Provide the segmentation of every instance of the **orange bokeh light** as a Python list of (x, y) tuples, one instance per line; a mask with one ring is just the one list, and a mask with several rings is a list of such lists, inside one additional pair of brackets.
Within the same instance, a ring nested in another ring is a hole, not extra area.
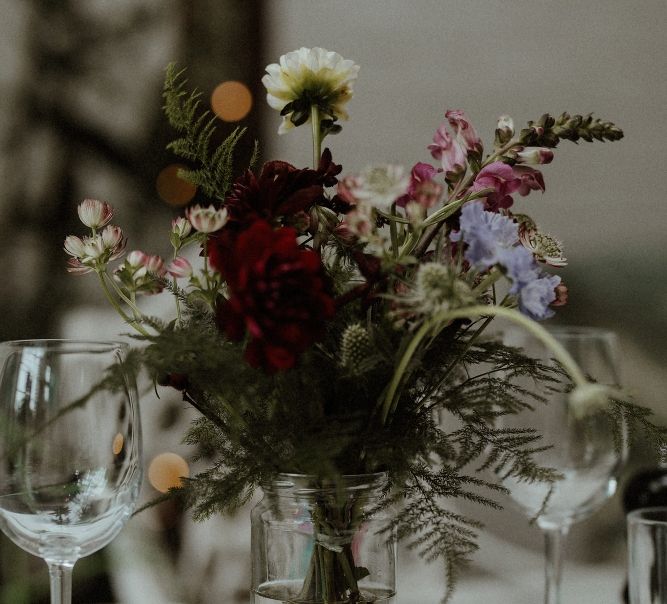
[(196, 186), (184, 180), (178, 176), (179, 169), (186, 169), (187, 166), (180, 164), (171, 164), (163, 169), (158, 175), (156, 181), (156, 189), (160, 198), (171, 205), (180, 206), (185, 205), (192, 200), (196, 192)]
[(180, 456), (174, 453), (162, 453), (153, 458), (148, 468), (148, 478), (149, 482), (154, 488), (160, 492), (165, 493), (171, 488), (180, 486), (183, 478), (189, 477), (189, 467), (186, 461)]
[(223, 121), (232, 122), (240, 121), (247, 116), (251, 109), (253, 104), (252, 93), (246, 85), (238, 81), (227, 81), (218, 85), (214, 90), (211, 96), (211, 106), (214, 113)]

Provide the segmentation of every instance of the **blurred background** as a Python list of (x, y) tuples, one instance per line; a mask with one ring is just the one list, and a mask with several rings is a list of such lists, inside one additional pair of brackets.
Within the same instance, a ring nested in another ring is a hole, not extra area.
[[(663, 30), (667, 15), (665, 0), (608, 0), (604, 2), (499, 0), (115, 0), (0, 0), (0, 264), (5, 270), (0, 301), (0, 339), (67, 336), (109, 338), (126, 330), (107, 308), (93, 278), (65, 273), (64, 236), (80, 232), (75, 207), (85, 196), (110, 201), (132, 248), (163, 255), (170, 251), (166, 235), (171, 219), (190, 203), (206, 200), (176, 177), (176, 159), (164, 148), (173, 135), (161, 113), (164, 68), (170, 61), (186, 68), (190, 85), (202, 91), (202, 103), (218, 115), (220, 137), (239, 125), (248, 128), (239, 157), (245, 160), (255, 138), (261, 140), (261, 160), (284, 159), (300, 167), (309, 164), (311, 149), (306, 130), (278, 137), (279, 116), (266, 107), (260, 81), (265, 65), (299, 46), (322, 46), (362, 65), (349, 111), (352, 121), (326, 143), (346, 172), (355, 172), (369, 163), (430, 161), (426, 147), (448, 108), (463, 108), (490, 147), (497, 118), (510, 113), (518, 127), (546, 112), (594, 113), (623, 127), (625, 139), (616, 143), (560, 143), (553, 164), (544, 167), (546, 192), (518, 200), (515, 209), (531, 214), (542, 228), (564, 241), (570, 265), (560, 273), (570, 289), (570, 303), (559, 312), (558, 321), (614, 328), (621, 337), (624, 381), (637, 399), (667, 420), (662, 397), (667, 385), (667, 282), (663, 150), (667, 135), (667, 42)], [(247, 514), (197, 524), (167, 504), (134, 518), (117, 542), (99, 554), (78, 563), (75, 572), (76, 602), (230, 603), (247, 601), (249, 536)], [(501, 602), (537, 601), (541, 596), (540, 534), (511, 509), (502, 514), (478, 513), (489, 523), (487, 541), (470, 572), (471, 584), (489, 583)], [(143, 496), (147, 501), (185, 471), (189, 453), (179, 442), (189, 411), (165, 393), (159, 401), (149, 389), (143, 400), (148, 476)], [(574, 528), (568, 555), (576, 569), (600, 563), (600, 582), (617, 591), (622, 583), (623, 521), (617, 497), (594, 519)], [(2, 537), (0, 541), (0, 604), (47, 602), (47, 574), (42, 562), (28, 557)], [(401, 604), (438, 600), (409, 594), (442, 586), (441, 569), (418, 564), (410, 552), (401, 552)], [(531, 577), (520, 585), (502, 578), (518, 565)], [(474, 589), (464, 583), (454, 602), (473, 602)], [(641, 451), (636, 451), (628, 467), (652, 463)], [(583, 578), (573, 572), (569, 584), (579, 590)], [(160, 313), (159, 298), (145, 301)]]

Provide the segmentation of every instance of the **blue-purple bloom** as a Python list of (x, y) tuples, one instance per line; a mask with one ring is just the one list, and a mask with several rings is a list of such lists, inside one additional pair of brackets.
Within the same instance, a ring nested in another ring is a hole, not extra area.
[(460, 226), (464, 241), (469, 244), (464, 254), (467, 261), (479, 269), (487, 269), (500, 262), (504, 250), (509, 250), (519, 242), (518, 235), (518, 225), (509, 218), (500, 214), (484, 210), (484, 203), (480, 201), (474, 201), (466, 204), (462, 207), (460, 219)]
[(463, 206), (460, 219), (460, 233), (452, 234), (452, 241), (462, 240), (468, 244), (464, 256), (471, 265), (480, 270), (486, 270), (497, 264), (504, 268), (507, 276), (512, 282), (510, 293), (518, 297), (519, 311), (536, 320), (542, 320), (550, 317), (554, 312), (548, 307), (556, 298), (555, 288), (561, 281), (560, 277), (547, 274), (541, 270), (533, 254), (519, 243), (518, 226), (511, 218), (494, 212), (486, 211), (482, 201), (472, 201)]

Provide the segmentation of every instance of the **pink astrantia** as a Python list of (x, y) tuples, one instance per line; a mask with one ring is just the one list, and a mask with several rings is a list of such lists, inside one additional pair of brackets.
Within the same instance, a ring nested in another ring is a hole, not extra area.
[(500, 161), (497, 161), (485, 166), (478, 174), (471, 188), (472, 192), (480, 191), (489, 188), (494, 189), (486, 196), (485, 209), (492, 211), (509, 208), (513, 202), (511, 195), (519, 189), (522, 183), (521, 179), (516, 175), (512, 167)]
[(101, 228), (109, 223), (113, 215), (113, 209), (108, 203), (93, 199), (85, 199), (77, 208), (79, 218), (83, 224), (93, 229)]
[(442, 167), (448, 180), (457, 180), (460, 175), (465, 171), (466, 161), (466, 153), (457, 140), (452, 137), (447, 128), (447, 124), (444, 123), (439, 126), (434, 135), (433, 142), (428, 147), (434, 159), (441, 161)]
[(198, 204), (186, 210), (186, 215), (192, 226), (198, 231), (202, 233), (212, 233), (221, 229), (227, 222), (229, 218), (228, 212), (226, 208), (217, 209), (213, 205), (203, 208)]
[(444, 114), (455, 133), (457, 142), (468, 152), (472, 152), (481, 155), (483, 148), (481, 139), (467, 117), (464, 111), (460, 110), (449, 110)]
[(178, 256), (171, 261), (167, 266), (167, 271), (172, 277), (177, 278), (186, 278), (192, 275), (193, 270), (191, 265), (189, 261), (184, 257)]

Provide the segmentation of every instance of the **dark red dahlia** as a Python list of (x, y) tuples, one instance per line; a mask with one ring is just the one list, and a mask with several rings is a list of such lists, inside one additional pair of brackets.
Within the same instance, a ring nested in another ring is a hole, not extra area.
[(250, 169), (235, 181), (230, 192), (225, 200), (225, 206), (230, 213), (229, 227), (238, 231), (246, 228), (258, 219), (272, 223), (282, 217), (290, 218), (308, 210), (314, 205), (332, 206), (332, 202), (325, 197), (323, 188), (335, 186), (337, 182), (337, 176), (343, 168), (333, 162), (329, 150), (325, 149), (317, 170), (307, 168), (299, 169), (284, 161), (272, 161), (265, 163), (257, 177)]
[(332, 317), (335, 311), (334, 302), (327, 290), (326, 279), (320, 257), (316, 252), (298, 247), (296, 229), (284, 227), (274, 230), (268, 222), (259, 219), (232, 241), (230, 246), (211, 256), (211, 263), (225, 278), (229, 287), (230, 298), (218, 306), (218, 326), (231, 340), (240, 341), (248, 334), (250, 339), (246, 351), (246, 359), (252, 366), (261, 367), (270, 372), (287, 369), (295, 365), (298, 355), (323, 336), (325, 320)]

